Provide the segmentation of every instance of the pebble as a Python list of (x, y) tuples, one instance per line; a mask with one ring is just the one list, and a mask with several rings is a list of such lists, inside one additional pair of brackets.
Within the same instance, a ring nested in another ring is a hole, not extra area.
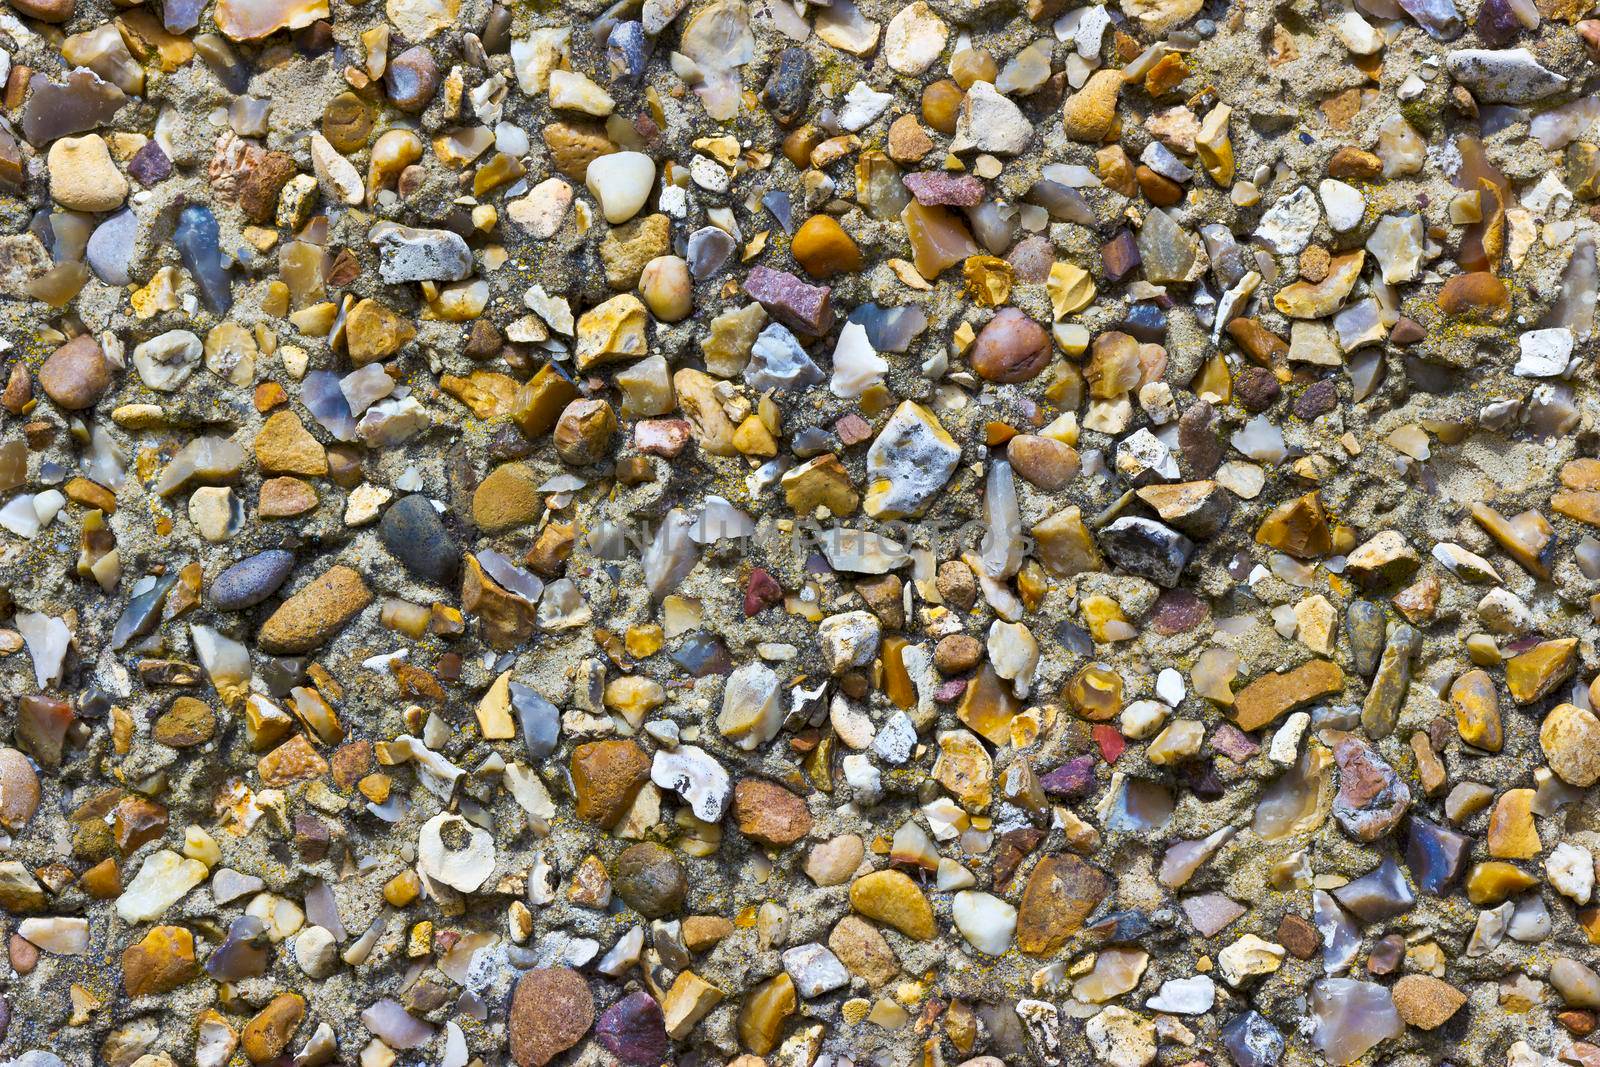
[(275, 549), (260, 552), (241, 560), (225, 569), (214, 578), (209, 589), (209, 598), (216, 609), (224, 611), (241, 611), (260, 604), (273, 595), (287, 579), (294, 566), (294, 553), (285, 550)]
[(622, 151), (599, 156), (587, 165), (584, 181), (587, 189), (596, 199), (607, 222), (615, 225), (628, 221), (642, 209), (653, 187), (655, 178), (655, 164), (649, 157), (640, 152)]
[(115, 166), (105, 140), (96, 133), (80, 137), (64, 137), (52, 143), (47, 158), (51, 195), (57, 204), (70, 210), (90, 212), (109, 212), (121, 207), (128, 195), (129, 187), (127, 180)]
[(291, 654), (313, 651), (329, 641), (372, 601), (372, 595), (358, 572), (341, 565), (335, 565), (299, 589), (281, 604), (263, 624), (257, 638), (263, 650), (276, 654)]
[(83, 334), (57, 347), (38, 370), (39, 384), (53, 402), (66, 411), (79, 411), (93, 407), (110, 388), (113, 380), (110, 366), (99, 343), (90, 335)]
[(579, 1042), (588, 1032), (594, 1021), (594, 1002), (586, 981), (578, 972), (565, 966), (528, 970), (517, 982), (507, 1023), (511, 1055), (518, 1067), (541, 1067)]

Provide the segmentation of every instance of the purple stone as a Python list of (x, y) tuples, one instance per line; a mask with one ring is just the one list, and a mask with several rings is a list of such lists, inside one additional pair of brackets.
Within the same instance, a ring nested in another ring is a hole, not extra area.
[(142, 186), (149, 187), (170, 176), (173, 168), (171, 162), (156, 141), (150, 139), (137, 151), (128, 164), (128, 171)]
[(648, 993), (641, 991), (629, 995), (605, 1010), (596, 1024), (596, 1036), (603, 1047), (624, 1063), (641, 1067), (659, 1064), (669, 1059), (670, 1048), (661, 1008)]
[(1093, 786), (1096, 757), (1090, 754), (1077, 757), (1044, 775), (1039, 782), (1046, 793), (1053, 796), (1076, 797), (1086, 795)]
[(1214, 749), (1238, 763), (1242, 763), (1250, 759), (1260, 750), (1260, 746), (1248, 736), (1231, 723), (1221, 723), (1212, 734), (1211, 743)]
[(967, 685), (967, 680), (958, 678), (943, 682), (936, 691), (935, 696), (936, 701), (940, 703), (950, 703), (959, 699), (964, 692)]
[(1184, 589), (1174, 589), (1162, 592), (1158, 598), (1150, 619), (1152, 625), (1162, 636), (1171, 636), (1189, 631), (1204, 621), (1209, 616), (1209, 609), (1205, 601), (1191, 591)]
[(1461, 874), (1469, 857), (1471, 842), (1470, 838), (1442, 827), (1426, 819), (1413, 815), (1409, 821), (1405, 858), (1412, 877), (1421, 891), (1436, 896), (1447, 896), (1452, 885)]
[(972, 175), (954, 175), (937, 172), (918, 172), (903, 176), (903, 183), (921, 205), (938, 206), (974, 207), (983, 200), (984, 186), (980, 179)]
[(816, 336), (826, 333), (833, 325), (835, 316), (831, 304), (831, 287), (810, 285), (791, 273), (758, 265), (747, 276), (743, 287), (747, 295), (761, 304), (772, 317), (799, 333)]

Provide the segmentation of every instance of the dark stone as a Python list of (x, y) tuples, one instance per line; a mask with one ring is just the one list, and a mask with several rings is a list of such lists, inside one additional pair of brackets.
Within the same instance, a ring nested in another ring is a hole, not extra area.
[(1130, 230), (1123, 229), (1102, 247), (1102, 265), (1106, 281), (1119, 284), (1140, 267), (1141, 259), (1136, 239)]
[(1409, 819), (1405, 856), (1408, 869), (1419, 890), (1433, 896), (1446, 896), (1463, 872), (1470, 854), (1471, 840), (1466, 836), (1442, 827), (1426, 819), (1414, 815)]
[(1281, 395), (1281, 387), (1276, 377), (1272, 371), (1262, 367), (1249, 367), (1240, 373), (1234, 384), (1234, 390), (1246, 410), (1252, 413), (1258, 413), (1271, 407)]
[(607, 39), (606, 55), (608, 67), (615, 78), (628, 82), (637, 82), (642, 79), (649, 54), (649, 43), (641, 23), (635, 20), (615, 22)]
[(439, 85), (440, 71), (438, 63), (427, 49), (419, 45), (406, 50), (391, 60), (385, 76), (385, 86), (392, 104), (403, 111), (414, 113), (422, 111), (432, 99)]
[(1376, 670), (1385, 644), (1386, 627), (1383, 609), (1371, 601), (1357, 600), (1351, 602), (1347, 610), (1347, 628), (1350, 634), (1352, 649), (1352, 661), (1355, 672), (1365, 678), (1370, 679)]
[(1383, 921), (1400, 915), (1411, 909), (1415, 903), (1415, 897), (1397, 863), (1392, 858), (1388, 858), (1370, 872), (1332, 891), (1334, 898), (1349, 911), (1364, 922), (1370, 923)]
[(1200, 401), (1187, 408), (1180, 417), (1178, 429), (1180, 451), (1177, 458), (1183, 475), (1188, 480), (1208, 479), (1221, 464), (1224, 454), (1224, 446), (1217, 429), (1218, 418), (1214, 408), (1208, 402)]
[(1369, 745), (1355, 737), (1346, 737), (1335, 746), (1334, 754), (1338, 769), (1339, 789), (1333, 804), (1333, 814), (1345, 831), (1357, 840), (1369, 843), (1387, 834), (1404, 815), (1410, 803), (1410, 791), (1392, 767)]
[(231, 279), (221, 257), (219, 225), (211, 210), (203, 205), (192, 204), (182, 209), (173, 236), (173, 242), (184, 265), (199, 287), (202, 300), (208, 309), (217, 316), (225, 316), (232, 304)]
[(744, 612), (747, 617), (753, 616), (768, 608), (781, 604), (784, 596), (782, 587), (765, 569), (753, 568), (748, 579), (744, 599)]
[(413, 574), (436, 584), (450, 585), (457, 576), (462, 549), (450, 534), (429, 498), (420, 493), (412, 493), (402, 498), (387, 509), (379, 523), (378, 534), (385, 548)]
[(1315, 926), (1302, 916), (1292, 913), (1286, 913), (1281, 919), (1274, 938), (1296, 959), (1307, 960), (1313, 956), (1320, 946), (1320, 935)]
[(804, 48), (792, 46), (781, 52), (761, 95), (762, 104), (781, 125), (790, 126), (804, 116), (812, 92), (814, 61)]
[(638, 1067), (648, 1067), (665, 1062), (670, 1058), (670, 1046), (664, 1025), (664, 1018), (660, 1007), (653, 997), (643, 991), (638, 991), (613, 1004), (600, 1016), (595, 1029), (597, 1040), (605, 1049), (624, 1063)]
[(170, 176), (173, 169), (171, 162), (155, 140), (149, 140), (134, 154), (127, 167), (128, 173), (142, 185), (148, 188)]
[(1193, 543), (1181, 534), (1157, 521), (1135, 516), (1125, 516), (1112, 523), (1101, 532), (1098, 539), (1100, 547), (1115, 564), (1131, 574), (1146, 578), (1166, 588), (1174, 588), (1194, 549)]
[(1281, 1061), (1285, 1047), (1285, 1041), (1281, 1033), (1263, 1016), (1255, 1010), (1249, 1010), (1229, 1020), (1220, 1030), (1224, 1048), (1236, 1067), (1274, 1067)]
[(1478, 11), (1476, 26), (1477, 33), (1488, 47), (1496, 49), (1507, 48), (1519, 36), (1524, 28), (1513, 11), (1509, 0), (1484, 0)]
[(1143, 342), (1159, 342), (1165, 337), (1168, 326), (1167, 316), (1160, 307), (1153, 303), (1143, 302), (1131, 306), (1121, 325), (1123, 331)]
[(1105, 943), (1137, 943), (1154, 929), (1147, 913), (1139, 910), (1121, 910), (1108, 913), (1097, 921), (1085, 926), (1083, 932), (1089, 937)]
[(622, 901), (646, 918), (657, 919), (674, 913), (682, 908), (688, 889), (683, 867), (670, 850), (653, 842), (641, 842), (626, 849), (616, 858), (612, 880), (615, 891)]
[(212, 581), (209, 592), (212, 605), (221, 611), (238, 611), (260, 604), (279, 589), (294, 567), (294, 554), (281, 548), (261, 552), (240, 561), (227, 568)]
[(1306, 388), (1294, 402), (1293, 411), (1296, 416), (1307, 422), (1335, 410), (1338, 400), (1338, 390), (1336, 384), (1330, 379), (1322, 379)]
[(1207, 756), (1182, 762), (1175, 770), (1179, 781), (1193, 794), (1201, 800), (1212, 801), (1224, 796), (1225, 787), (1215, 770), (1213, 761)]
[(509, 685), (511, 701), (528, 750), (531, 756), (541, 759), (550, 755), (558, 744), (561, 721), (560, 710), (540, 693), (528, 686), (512, 681)]
[(1047, 795), (1070, 798), (1086, 796), (1094, 786), (1095, 756), (1083, 755), (1075, 758), (1039, 778), (1039, 783)]

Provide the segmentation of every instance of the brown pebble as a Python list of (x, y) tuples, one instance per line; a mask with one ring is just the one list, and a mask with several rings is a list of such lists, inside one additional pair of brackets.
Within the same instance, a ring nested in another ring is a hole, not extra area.
[(1004, 307), (979, 332), (968, 356), (974, 371), (985, 380), (1000, 383), (1016, 383), (1029, 380), (1037, 376), (1050, 361), (1051, 343), (1048, 333), (1040, 325), (1016, 307)]
[(1282, 917), (1274, 939), (1284, 946), (1291, 955), (1300, 960), (1310, 959), (1320, 947), (1320, 936), (1315, 926), (1300, 915), (1287, 913)]
[(588, 1031), (594, 1020), (594, 1002), (586, 981), (577, 971), (564, 967), (531, 969), (519, 980), (513, 997), (507, 1026), (511, 1053), (518, 1067), (541, 1067), (579, 1042)]
[(98, 342), (91, 335), (83, 334), (57, 348), (39, 370), (40, 385), (52, 401), (65, 410), (77, 411), (92, 407), (109, 388), (112, 382), (111, 369)]
[(946, 676), (964, 673), (976, 666), (983, 654), (983, 644), (976, 638), (967, 634), (952, 634), (941, 638), (935, 646), (934, 661), (936, 668)]

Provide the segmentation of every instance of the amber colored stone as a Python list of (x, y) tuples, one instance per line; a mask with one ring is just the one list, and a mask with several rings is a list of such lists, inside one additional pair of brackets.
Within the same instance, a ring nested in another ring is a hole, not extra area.
[(1123, 680), (1115, 668), (1105, 663), (1091, 663), (1078, 670), (1062, 689), (1062, 697), (1080, 717), (1092, 721), (1106, 721), (1120, 714), (1123, 708)]
[(1502, 723), (1498, 707), (1498, 695), (1492, 680), (1484, 670), (1473, 670), (1461, 675), (1452, 683), (1449, 693), (1459, 734), (1463, 741), (1477, 748), (1491, 752), (1500, 752), (1503, 745)]
[(1289, 347), (1287, 341), (1270, 331), (1256, 319), (1247, 317), (1237, 317), (1229, 321), (1225, 330), (1252, 361), (1263, 367), (1270, 367), (1283, 362), (1288, 355)]
[(921, 105), (923, 120), (936, 131), (947, 136), (954, 136), (960, 111), (965, 94), (959, 85), (951, 79), (942, 79), (926, 86), (922, 92)]
[(855, 910), (868, 917), (891, 926), (914, 940), (931, 940), (937, 932), (931, 907), (917, 884), (901, 871), (891, 869), (872, 872), (857, 879), (850, 887), (850, 901)]
[(579, 396), (577, 387), (566, 375), (552, 364), (546, 364), (527, 382), (520, 387), (512, 401), (509, 417), (529, 440), (536, 440), (552, 430), (565, 407)]
[(1500, 321), (1510, 312), (1510, 295), (1505, 283), (1492, 273), (1480, 271), (1455, 275), (1448, 279), (1437, 297), (1438, 306), (1447, 316), (1482, 322)]
[(1158, 207), (1171, 207), (1181, 202), (1184, 195), (1183, 187), (1170, 179), (1141, 164), (1135, 167), (1135, 176), (1141, 192), (1150, 203)]
[(1312, 559), (1328, 554), (1332, 548), (1332, 538), (1326, 514), (1317, 493), (1312, 492), (1277, 506), (1262, 520), (1255, 533), (1255, 541), (1301, 559)]
[(777, 1047), (784, 1021), (795, 1012), (798, 1000), (793, 982), (787, 972), (781, 972), (747, 993), (738, 1014), (736, 1024), (741, 1043), (756, 1056), (765, 1056)]
[(968, 683), (957, 711), (959, 720), (994, 745), (1003, 746), (1010, 741), (1010, 722), (1022, 708), (1021, 704), (987, 662)]
[(1487, 834), (1488, 854), (1498, 859), (1531, 859), (1539, 854), (1542, 847), (1533, 816), (1534, 790), (1530, 788), (1518, 788), (1505, 791), (1498, 799), (1491, 813)]
[(915, 706), (917, 701), (916, 689), (903, 662), (903, 654), (909, 643), (903, 636), (888, 636), (883, 639), (882, 652), (884, 668), (884, 681), (883, 688), (885, 695), (895, 706), (908, 711)]
[(241, 1034), (241, 1047), (253, 1064), (264, 1064), (276, 1058), (287, 1046), (304, 1016), (306, 1002), (298, 993), (286, 992), (277, 995), (245, 1025)]
[(1496, 905), (1538, 884), (1538, 879), (1509, 863), (1495, 860), (1475, 864), (1469, 872), (1465, 884), (1468, 899), (1479, 908)]
[(317, 777), (328, 771), (328, 764), (302, 733), (295, 736), (258, 759), (258, 771), (264, 784), (276, 788)]
[(1018, 909), (1015, 938), (1017, 947), (1021, 952), (1034, 957), (1049, 957), (1059, 951), (1082, 926), (1085, 919), (1111, 892), (1114, 883), (1107, 874), (1076, 856), (1064, 854), (1043, 857), (1034, 868), (1027, 881)]
[(578, 818), (608, 830), (620, 822), (640, 789), (650, 776), (650, 759), (636, 743), (630, 740), (593, 741), (579, 746), (572, 753), (570, 769), (576, 798), (576, 813)]
[(839, 273), (852, 273), (860, 270), (863, 262), (860, 251), (855, 242), (833, 216), (819, 214), (807, 219), (794, 236), (791, 248), (793, 256), (803, 269), (814, 278), (825, 279)]
[(1273, 672), (1257, 678), (1237, 693), (1234, 698), (1235, 722), (1240, 730), (1249, 732), (1270, 724), (1281, 715), (1316, 700), (1343, 692), (1344, 676), (1338, 665), (1326, 660), (1314, 659), (1288, 672)]
[(325, 105), (321, 119), (321, 127), (323, 135), (337, 151), (343, 154), (354, 153), (365, 147), (374, 124), (372, 109), (354, 92), (343, 92), (334, 97)]
[(931, 281), (947, 269), (971, 255), (979, 254), (980, 250), (960, 217), (945, 207), (923, 205), (913, 199), (900, 213), (911, 246), (914, 267), (923, 278)]
[(108, 857), (86, 870), (79, 878), (79, 883), (86, 893), (97, 899), (111, 899), (119, 895), (123, 889), (120, 871), (115, 860)]
[(122, 957), (123, 984), (130, 998), (163, 993), (174, 989), (197, 976), (199, 970), (194, 951), (194, 939), (190, 930), (177, 926), (155, 926), (141, 939), (124, 950)]
[(1146, 74), (1144, 84), (1146, 93), (1152, 97), (1159, 97), (1176, 88), (1189, 73), (1189, 67), (1182, 53), (1171, 52), (1154, 64)]
[(1327, 172), (1330, 177), (1346, 180), (1369, 180), (1377, 177), (1382, 171), (1382, 161), (1376, 154), (1350, 146), (1343, 146), (1336, 150), (1329, 160)]
[(156, 802), (143, 797), (131, 795), (122, 798), (113, 809), (113, 835), (118, 848), (124, 857), (138, 850), (141, 846), (162, 836), (168, 827), (169, 819), (166, 807)]
[(1512, 697), (1518, 704), (1528, 704), (1547, 696), (1576, 669), (1578, 638), (1564, 638), (1542, 642), (1525, 652), (1510, 659), (1507, 664), (1506, 681)]

